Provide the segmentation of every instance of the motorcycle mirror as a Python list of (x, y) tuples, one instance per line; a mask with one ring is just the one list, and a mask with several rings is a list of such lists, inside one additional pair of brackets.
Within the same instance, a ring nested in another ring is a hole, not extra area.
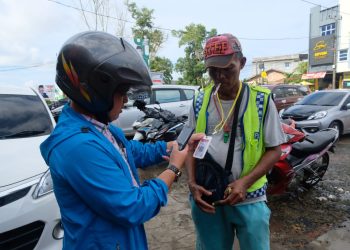
[(158, 104), (160, 112), (162, 109), (159, 102), (160, 101), (155, 101), (155, 104)]
[(133, 104), (134, 107), (135, 105), (138, 109), (143, 110), (145, 108), (146, 104), (147, 103), (143, 100), (135, 100)]

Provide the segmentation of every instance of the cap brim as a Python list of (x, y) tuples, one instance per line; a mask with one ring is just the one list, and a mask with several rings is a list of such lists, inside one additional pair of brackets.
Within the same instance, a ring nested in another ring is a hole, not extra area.
[(206, 68), (210, 67), (225, 68), (230, 64), (233, 58), (234, 54), (229, 54), (231, 55), (220, 56), (216, 56), (208, 58), (205, 61), (205, 66)]

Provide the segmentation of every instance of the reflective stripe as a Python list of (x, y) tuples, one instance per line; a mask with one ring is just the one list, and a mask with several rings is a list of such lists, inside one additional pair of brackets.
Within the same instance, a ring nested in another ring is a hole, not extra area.
[(195, 104), (194, 111), (196, 119), (196, 121), (199, 115), (199, 112), (202, 106), (203, 102), (204, 95), (204, 91), (200, 91), (197, 96)]
[(256, 103), (258, 111), (259, 123), (259, 127), (261, 126), (262, 118), (263, 118), (264, 104), (264, 93), (260, 92), (258, 92), (256, 98)]
[(267, 184), (264, 185), (264, 186), (252, 192), (247, 193), (246, 196), (247, 199), (251, 198), (255, 198), (260, 197), (266, 194)]

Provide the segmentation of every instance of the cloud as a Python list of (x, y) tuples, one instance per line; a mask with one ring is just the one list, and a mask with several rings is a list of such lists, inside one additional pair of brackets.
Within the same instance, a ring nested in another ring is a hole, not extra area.
[[(80, 17), (71, 13), (74, 10), (68, 10), (60, 7), (51, 2), (44, 0), (25, 1), (21, 0), (9, 0), (5, 1), (1, 1), (0, 20), (0, 66), (23, 65), (29, 65), (40, 62), (43, 58), (47, 57), (46, 52), (57, 47), (63, 42), (63, 38), (58, 38), (58, 34), (65, 33), (71, 29), (73, 34), (77, 27), (76, 23)], [(55, 59), (53, 54), (52, 59)]]

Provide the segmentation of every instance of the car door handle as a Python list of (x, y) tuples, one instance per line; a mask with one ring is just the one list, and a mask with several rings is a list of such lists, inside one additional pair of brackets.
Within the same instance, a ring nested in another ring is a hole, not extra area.
[(179, 107), (185, 107), (187, 105), (183, 104), (180, 104)]
[(285, 99), (280, 102), (285, 103), (286, 103), (286, 100)]

